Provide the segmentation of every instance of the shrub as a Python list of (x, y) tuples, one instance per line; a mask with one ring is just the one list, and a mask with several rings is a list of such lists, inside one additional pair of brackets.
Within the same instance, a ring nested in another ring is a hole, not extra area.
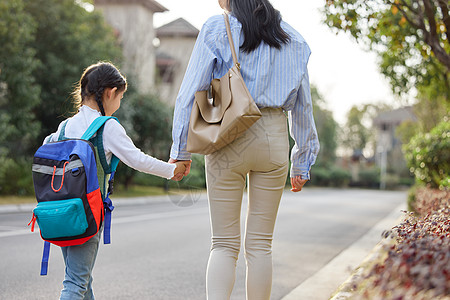
[(414, 212), (415, 211), (414, 206), (415, 208), (416, 196), (417, 191), (418, 187), (417, 186), (413, 186), (408, 192), (407, 201), (407, 209)]
[(0, 158), (0, 194), (7, 195), (34, 195), (34, 184), (33, 186), (31, 167), (32, 163), (31, 159), (21, 158), (15, 160), (4, 156)]
[(347, 186), (350, 181), (351, 177), (350, 173), (348, 171), (337, 166), (321, 167), (317, 166), (312, 168), (311, 173), (311, 184), (318, 186), (325, 186), (342, 187)]
[(339, 187), (343, 187), (348, 185), (351, 179), (351, 176), (349, 172), (341, 168), (335, 167), (335, 166), (330, 169), (329, 174), (329, 181), (331, 186)]
[(369, 168), (365, 169), (361, 169), (358, 174), (359, 178), (359, 185), (367, 187), (378, 187), (380, 183), (380, 172), (378, 168)]
[(420, 216), (416, 216), (412, 213), (407, 214), (405, 220), (384, 236), (391, 236), (392, 241), (385, 243), (382, 247), (384, 254), (368, 268), (363, 273), (360, 281), (355, 283), (358, 292), (350, 299), (415, 299), (419, 300), (432, 299), (443, 299), (450, 294), (450, 191), (443, 191), (435, 189), (418, 188), (415, 198), (416, 198), (415, 207)]
[(449, 175), (450, 165), (450, 122), (448, 122), (448, 118), (446, 118), (428, 133), (425, 134), (421, 133), (417, 134), (403, 149), (405, 153), (406, 160), (411, 172), (416, 176), (417, 180), (426, 184), (433, 188), (438, 188), (442, 190), (450, 187), (450, 179)]
[(430, 214), (434, 213), (443, 209), (447, 208), (447, 213), (449, 213), (450, 199), (450, 191), (448, 190), (443, 191), (436, 189), (432, 189), (421, 187), (422, 188), (417, 188), (415, 196), (416, 201), (414, 203), (414, 211), (419, 215), (424, 217)]
[(329, 169), (321, 167), (313, 167), (311, 171), (311, 183), (312, 185), (323, 186), (328, 186), (330, 181), (330, 173)]

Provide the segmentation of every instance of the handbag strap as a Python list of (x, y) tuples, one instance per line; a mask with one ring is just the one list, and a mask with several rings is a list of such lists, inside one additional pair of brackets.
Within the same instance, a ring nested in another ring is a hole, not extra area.
[(223, 14), (225, 22), (227, 34), (231, 50), (233, 61), (234, 63), (240, 71), (240, 64), (238, 61), (237, 56), (235, 50), (234, 44), (231, 32), (230, 25), (229, 21), (228, 14), (224, 12)]

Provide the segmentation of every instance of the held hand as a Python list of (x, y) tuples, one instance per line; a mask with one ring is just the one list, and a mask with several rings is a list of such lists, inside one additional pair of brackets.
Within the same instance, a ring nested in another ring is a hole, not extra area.
[(306, 179), (301, 179), (301, 176), (295, 176), (297, 177), (292, 177), (291, 180), (292, 189), (290, 190), (293, 192), (297, 192), (301, 191), (304, 185), (308, 180)]
[(183, 177), (184, 172), (185, 174), (186, 167), (184, 163), (180, 161), (176, 162), (175, 161), (176, 167), (174, 171), (174, 175), (171, 179), (175, 181), (180, 181)]
[(170, 158), (168, 162), (171, 163), (175, 163), (178, 165), (177, 166), (174, 173), (175, 173), (174, 177), (170, 179), (177, 181), (180, 181), (183, 177), (188, 175), (190, 171), (192, 160), (179, 161), (174, 159)]

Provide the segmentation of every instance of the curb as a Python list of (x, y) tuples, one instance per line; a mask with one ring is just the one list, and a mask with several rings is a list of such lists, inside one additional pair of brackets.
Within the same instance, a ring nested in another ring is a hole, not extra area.
[(380, 221), (362, 237), (338, 255), (325, 266), (308, 279), (303, 282), (281, 300), (297, 300), (302, 299), (315, 300), (334, 299), (332, 300), (346, 299), (341, 297), (347, 296), (343, 291), (339, 292), (341, 287), (346, 284), (350, 284), (353, 277), (359, 275), (358, 270), (354, 274), (354, 270), (358, 268), (362, 262), (376, 255), (382, 232), (390, 229), (399, 223), (403, 215), (400, 211), (405, 210), (405, 203), (394, 209), (390, 214)]

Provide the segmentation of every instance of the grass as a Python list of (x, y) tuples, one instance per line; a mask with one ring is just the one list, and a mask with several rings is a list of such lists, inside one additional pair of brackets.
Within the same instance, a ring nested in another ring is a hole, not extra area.
[[(167, 194), (162, 187), (146, 186), (130, 186), (126, 191), (124, 186), (118, 185), (115, 189), (112, 199), (115, 197), (120, 198), (145, 197), (143, 196), (158, 196)], [(9, 195), (7, 196), (0, 196), (0, 205), (14, 205), (23, 204), (36, 203), (36, 198), (33, 196), (23, 196)]]
[(34, 196), (0, 196), (0, 205), (16, 205), (21, 204), (36, 203), (36, 200)]

